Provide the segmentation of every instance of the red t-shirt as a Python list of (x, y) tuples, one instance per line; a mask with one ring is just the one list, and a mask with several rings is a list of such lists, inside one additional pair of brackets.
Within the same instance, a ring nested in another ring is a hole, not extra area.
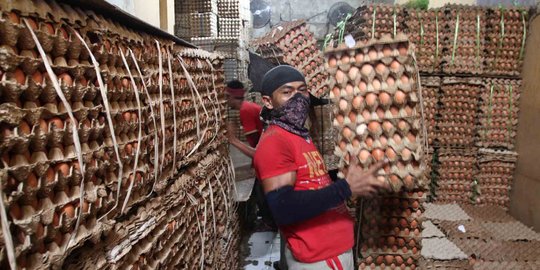
[[(265, 130), (258, 144), (254, 159), (254, 163), (258, 179), (263, 180), (292, 171), (296, 172), (295, 190), (308, 190), (319, 189), (332, 184), (322, 157), (312, 142), (308, 142), (303, 138), (287, 131), (278, 126), (272, 125)], [(279, 227), (287, 240), (288, 245), (295, 258), (301, 262), (310, 263), (328, 259), (339, 255), (353, 247), (354, 242), (353, 221), (344, 204), (342, 204), (315, 217), (295, 224)]]
[[(261, 106), (251, 102), (244, 101), (241, 106), (239, 113), (242, 126), (246, 135), (251, 133), (256, 132), (258, 136), (257, 137), (261, 136), (263, 128), (263, 125), (259, 117), (260, 113), (262, 109)], [(253, 147), (257, 146), (257, 142), (252, 140), (248, 135), (246, 138), (249, 144)]]

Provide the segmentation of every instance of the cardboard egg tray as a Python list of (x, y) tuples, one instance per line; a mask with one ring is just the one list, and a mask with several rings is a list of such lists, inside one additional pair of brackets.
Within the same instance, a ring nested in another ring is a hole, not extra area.
[(296, 68), (302, 72), (306, 78), (306, 82), (312, 95), (318, 97), (322, 97), (328, 94), (328, 87), (326, 83), (328, 76), (327, 70), (323, 67), (324, 59), (323, 53), (318, 49), (317, 42), (314, 38), (312, 33), (308, 28), (305, 20), (295, 20), (290, 22), (285, 22), (275, 26), (264, 36), (252, 41), (250, 45), (256, 49), (254, 50), (267, 60), (277, 65), (285, 63), (290, 65)]
[(437, 165), (438, 178), (436, 184), (435, 182), (436, 188), (432, 193), (438, 202), (448, 203), (449, 202), (461, 202), (465, 203), (470, 201), (473, 196), (474, 186), (474, 178), (476, 174), (476, 151), (466, 151), (457, 149), (459, 150), (452, 150), (442, 151), (438, 153), (438, 167)]
[[(185, 1), (181, 2), (183, 7), (182, 6), (182, 11), (186, 11), (188, 13), (200, 13), (211, 12), (215, 14), (219, 13), (218, 12), (218, 0), (187, 0), (189, 1)], [(176, 5), (179, 6), (181, 5)]]
[(333, 126), (334, 112), (334, 104), (326, 104), (328, 105), (315, 106), (314, 109), (315, 117), (316, 121), (310, 123), (310, 134), (313, 141), (319, 151), (323, 156), (327, 170), (333, 170), (338, 169), (338, 158), (334, 154), (335, 144), (336, 144), (335, 140), (338, 130)]
[(515, 138), (517, 134), (518, 117), (519, 109), (519, 102), (521, 91), (521, 79), (485, 79), (485, 89), (482, 93), (482, 100), (479, 128), (479, 132), (480, 138), (476, 144), (481, 147), (504, 148), (512, 150), (515, 146)]
[(406, 37), (393, 40), (389, 39), (365, 44), (359, 43), (352, 49), (332, 49), (326, 51), (328, 60), (326, 65), (331, 76), (329, 84), (331, 89), (330, 97), (336, 106), (334, 123), (340, 131), (335, 152), (340, 159), (341, 177), (346, 176), (346, 169), (351, 155), (358, 156), (359, 164), (366, 168), (378, 161), (388, 157), (390, 163), (380, 175), (391, 185), (394, 191), (399, 191), (403, 185), (408, 189), (427, 186), (423, 173), (425, 166), (423, 157), (425, 148), (422, 144), (422, 125), (416, 80), (416, 74), (410, 63), (409, 49)]
[(510, 195), (510, 191), (513, 181), (513, 176), (517, 159), (517, 153), (509, 151), (494, 151), (490, 149), (480, 149), (480, 154), (478, 158), (478, 166), (479, 168), (477, 177), (480, 191), (480, 195), (478, 198), (478, 203), (483, 204), (498, 205), (507, 208), (509, 205)]
[[(166, 40), (160, 40), (160, 49), (156, 48), (155, 37), (134, 31), (91, 11), (51, 2), (19, 1), (3, 4), (0, 25), (2, 39), (0, 68), (2, 72), (0, 106), (11, 113), (0, 119), (2, 132), (0, 147), (3, 159), (0, 174), (7, 184), (1, 187), (6, 195), (5, 203), (9, 221), (13, 227), (15, 254), (18, 263), (30, 269), (41, 268), (59, 264), (88, 240), (96, 241), (103, 232), (109, 232), (115, 225), (133, 228), (133, 220), (120, 213), (123, 202), (131, 214), (151, 199), (152, 192), (162, 192), (185, 172), (178, 169), (203, 159), (208, 150), (227, 151), (216, 146), (222, 144), (224, 138), (217, 132), (223, 132), (222, 123), (225, 111), (223, 95), (214, 91), (214, 87), (221, 92), (223, 85), (223, 71), (218, 70), (221, 66), (219, 58), (199, 50), (185, 49)], [(21, 18), (28, 19), (50, 61), (53, 72), (59, 77), (62, 91), (71, 105), (81, 146), (84, 168), (84, 192), (81, 193), (82, 174), (77, 158), (71, 121), (63, 104), (52, 87), (35, 44)], [(99, 64), (114, 127), (123, 173), (118, 180), (119, 167), (102, 97), (99, 90), (95, 72), (88, 52), (70, 27), (80, 30), (83, 25), (88, 33), (81, 33)], [(193, 102), (192, 94), (178, 57), (182, 57), (201, 96), (200, 102)], [(128, 68), (124, 66), (120, 51), (126, 53), (128, 46), (132, 49), (147, 84), (148, 96), (131, 55), (127, 55)], [(138, 87), (141, 104), (139, 108), (128, 70), (132, 72), (134, 84)], [(200, 114), (200, 125), (206, 132), (198, 136), (195, 121), (197, 109)], [(175, 55), (171, 60), (171, 74), (168, 69), (167, 49)], [(186, 158), (200, 139), (202, 147)], [(160, 79), (158, 51), (162, 54), (162, 70)], [(3, 256), (0, 265), (8, 266), (7, 257)], [(134, 159), (138, 145), (141, 149), (138, 160)], [(217, 207), (223, 207), (224, 201), (216, 200)], [(125, 192), (132, 184), (130, 198)], [(159, 151), (158, 160), (154, 158), (155, 151)], [(209, 115), (203, 113), (203, 103)], [(174, 100), (171, 93), (174, 85)], [(139, 123), (142, 129), (138, 136)], [(136, 233), (137, 238), (145, 235)], [(44, 260), (44, 256), (54, 259)]]
[(443, 59), (443, 39), (437, 34), (444, 30), (443, 26), (445, 17), (442, 9), (431, 9), (427, 10), (411, 9), (405, 8), (404, 11), (405, 15), (404, 28), (408, 30), (410, 41), (416, 45), (416, 50), (415, 52), (419, 69), (424, 72), (440, 72), (442, 67), (441, 63)]
[(460, 5), (447, 5), (441, 10), (445, 13), (441, 33), (441, 41), (444, 47), (442, 55), (443, 61), (442, 72), (450, 74), (458, 73), (477, 74), (481, 74), (484, 69), (484, 46), (485, 40), (482, 38), (486, 36), (486, 18), (485, 9), (481, 7), (477, 7)]
[(419, 262), (418, 267), (420, 269), (424, 269), (428, 270), (437, 269), (460, 270), (472, 270), (473, 268), (470, 264), (468, 260), (436, 260), (424, 259)]
[(221, 18), (221, 16), (218, 20), (219, 24), (219, 36), (236, 38), (240, 37), (240, 31), (242, 28), (242, 21), (241, 19), (233, 18)]
[(426, 199), (426, 193), (420, 190), (416, 190), (411, 192), (404, 192), (393, 194), (383, 194), (369, 200), (365, 199), (360, 203), (357, 204), (357, 209), (360, 235), (358, 248), (361, 255), (359, 263), (361, 269), (385, 269), (393, 264), (399, 268), (401, 264), (408, 269), (414, 269), (420, 257), (421, 243), (421, 238), (424, 220), (423, 215), (424, 210), (422, 206)]
[(208, 12), (203, 13), (190, 13), (190, 19), (189, 23), (191, 32), (190, 33), (191, 37), (218, 37), (218, 18), (216, 13)]

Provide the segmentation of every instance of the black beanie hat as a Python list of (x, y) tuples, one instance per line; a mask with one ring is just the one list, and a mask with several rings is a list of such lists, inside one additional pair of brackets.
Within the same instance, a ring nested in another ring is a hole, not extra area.
[(271, 96), (275, 90), (287, 83), (299, 81), (305, 82), (305, 78), (303, 74), (299, 71), (291, 66), (285, 65), (280, 65), (273, 68), (267, 72), (263, 77), (261, 85), (261, 92), (263, 96)]

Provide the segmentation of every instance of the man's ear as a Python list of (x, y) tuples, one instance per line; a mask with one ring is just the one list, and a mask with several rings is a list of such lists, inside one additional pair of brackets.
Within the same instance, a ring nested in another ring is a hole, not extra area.
[(271, 97), (267, 96), (262, 96), (262, 100), (264, 105), (267, 109), (273, 109), (273, 106)]

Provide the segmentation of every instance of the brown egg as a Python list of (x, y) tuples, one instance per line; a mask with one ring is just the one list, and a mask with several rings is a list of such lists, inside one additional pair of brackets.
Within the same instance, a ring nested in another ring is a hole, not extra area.
[(362, 74), (366, 75), (366, 76), (370, 74), (373, 70), (373, 66), (370, 64), (364, 64), (361, 68), (361, 70)]
[(339, 102), (339, 107), (341, 111), (343, 111), (347, 110), (348, 106), (348, 102), (344, 99), (341, 99)]
[(387, 148), (385, 152), (387, 157), (391, 160), (394, 160), (396, 158), (396, 154), (394, 150), (393, 149), (389, 147), (390, 148)]
[(347, 54), (343, 54), (341, 58), (341, 60), (340, 58), (342, 64), (349, 64), (350, 62), (350, 56)]
[(374, 79), (372, 82), (373, 89), (377, 91), (381, 89), (381, 84), (379, 80), (378, 79)]
[(375, 68), (378, 73), (381, 74), (385, 73), (387, 69), (387, 68), (383, 63), (379, 63), (375, 66), (377, 67)]
[(360, 141), (356, 138), (355, 137), (352, 141), (353, 148), (354, 147), (356, 148), (360, 146)]
[(406, 45), (406, 44), (401, 43), (401, 44), (398, 45), (398, 50), (400, 55), (405, 56), (407, 55), (407, 51), (408, 49)]
[(394, 95), (394, 99), (396, 103), (396, 104), (400, 104), (400, 105), (405, 103), (406, 97), (405, 93), (401, 92), (403, 91), (398, 90)]
[(390, 65), (390, 68), (393, 70), (398, 70), (401, 66), (401, 65), (397, 60), (393, 60)]
[(15, 219), (19, 220), (23, 218), (23, 214), (22, 210), (17, 202), (12, 202), (12, 203), (9, 208), (9, 212), (12, 218)]
[(363, 97), (361, 96), (357, 96), (353, 98), (352, 103), (353, 108), (358, 109), (361, 107), (363, 101)]
[(390, 113), (391, 113), (393, 117), (397, 117), (399, 114), (399, 109), (395, 106), (391, 106), (390, 109)]
[(360, 63), (364, 60), (364, 56), (362, 52), (357, 52), (355, 55), (355, 61), (356, 63)]
[(390, 121), (386, 120), (384, 120), (382, 126), (384, 131), (385, 130), (386, 132), (390, 132), (394, 127), (392, 123)]
[(67, 177), (69, 174), (69, 169), (70, 169), (68, 164), (66, 163), (58, 163), (55, 167), (55, 171), (59, 172), (65, 177)]
[(345, 151), (347, 146), (347, 143), (344, 141), (340, 141), (339, 143), (339, 147), (341, 151)]
[(406, 105), (404, 109), (407, 116), (412, 116), (413, 114), (413, 110), (410, 106)]
[(75, 209), (73, 205), (69, 203), (62, 207), (62, 212), (65, 213), (66, 217), (70, 218), (74, 218), (75, 216)]
[(350, 128), (346, 127), (344, 129), (343, 127), (342, 134), (345, 138), (350, 138), (352, 135), (353, 134)]
[(46, 133), (48, 130), (48, 123), (43, 119), (39, 119), (38, 125), (39, 123), (39, 129), (41, 133)]
[(13, 76), (15, 80), (18, 84), (24, 85), (26, 80), (26, 77), (24, 73), (21, 69), (17, 68), (13, 73)]
[(31, 128), (29, 124), (24, 120), (22, 120), (19, 125), (18, 129), (20, 133), (20, 134), (25, 135), (29, 135), (31, 132)]
[(367, 110), (363, 110), (362, 112), (362, 116), (365, 120), (366, 121), (370, 120), (371, 118), (371, 113)]
[(54, 35), (55, 33), (55, 31), (53, 25), (49, 23), (44, 23), (43, 25), (45, 29), (42, 29), (43, 32), (43, 30), (50, 35)]
[(368, 151), (364, 149), (362, 149), (359, 154), (358, 156), (359, 160), (363, 163), (365, 162), (369, 159), (370, 155), (369, 151)]
[(26, 19), (28, 23), (33, 30), (37, 30), (38, 28), (38, 26), (35, 20), (29, 17), (26, 17)]
[(367, 85), (366, 82), (362, 81), (360, 81), (359, 85), (358, 85), (360, 93), (365, 93), (367, 89)]
[(385, 117), (385, 113), (384, 109), (383, 109), (379, 107), (379, 108), (376, 109), (376, 113), (377, 115), (380, 119), (384, 119)]
[(329, 67), (336, 67), (337, 65), (337, 58), (336, 60), (335, 56), (332, 55), (328, 60), (328, 63)]
[(389, 179), (390, 183), (394, 186), (399, 186), (400, 182), (400, 180), (398, 176), (394, 174), (390, 175)]
[(20, 19), (18, 15), (14, 12), (8, 12), (8, 17), (10, 22), (14, 24), (20, 24)]
[(401, 136), (397, 133), (396, 132), (393, 136), (393, 139), (396, 144), (401, 144), (402, 140)]
[(402, 75), (400, 79), (402, 84), (408, 84), (409, 82), (409, 77), (406, 75)]
[(129, 122), (131, 119), (131, 112), (127, 111), (123, 113), (122, 112), (122, 116), (124, 120), (125, 121)]
[(381, 161), (384, 157), (384, 152), (380, 149), (376, 148), (371, 151), (371, 154), (376, 161)]
[(379, 141), (383, 147), (386, 147), (387, 143), (387, 138), (384, 136), (380, 136), (379, 139)]
[(402, 158), (405, 160), (406, 160), (410, 159), (411, 155), (411, 151), (409, 149), (405, 148), (404, 148), (401, 153)]
[(374, 106), (376, 102), (377, 98), (377, 95), (373, 93), (368, 93), (370, 94), (366, 95), (366, 99), (365, 100), (367, 105), (370, 106)]
[(49, 118), (49, 123), (51, 123), (53, 129), (55, 128), (60, 129), (64, 129), (64, 122), (58, 117), (54, 117), (50, 119)]
[(381, 128), (379, 123), (375, 121), (373, 121), (368, 124), (368, 130), (372, 133), (377, 133), (380, 131), (380, 127)]
[(391, 104), (391, 98), (389, 94), (385, 92), (381, 92), (379, 95), (379, 100), (382, 105), (387, 105)]
[(385, 260), (387, 264), (392, 264), (392, 263), (394, 260), (394, 256), (392, 255), (385, 255)]
[(368, 136), (365, 140), (366, 145), (370, 148), (372, 147), (374, 142), (372, 137)]
[(389, 45), (384, 45), (382, 50), (384, 57), (386, 57), (391, 56), (392, 52), (392, 50)]
[(404, 120), (400, 120), (398, 123), (398, 128), (401, 130), (406, 130), (409, 126), (409, 124)]
[(372, 61), (377, 58), (377, 51), (373, 48), (368, 51), (368, 55), (371, 61), (372, 59)]
[(348, 116), (351, 122), (352, 123), (356, 123), (357, 117), (356, 113), (352, 111), (351, 111)]
[[(403, 180), (405, 186), (410, 189), (414, 188), (414, 180), (412, 176), (411, 175), (407, 175)], [(413, 202), (413, 207), (416, 208), (418, 207), (414, 207), (414, 203)]]
[(336, 116), (336, 120), (340, 126), (341, 125), (344, 123), (344, 116), (340, 114), (339, 114), (337, 115)]
[(335, 75), (336, 80), (338, 83), (343, 81), (344, 80), (346, 75), (345, 74), (343, 71), (339, 70), (338, 69)]
[(386, 82), (388, 85), (389, 86), (393, 86), (395, 83), (395, 79), (393, 77), (389, 76), (386, 80)]
[(30, 173), (27, 178), (26, 184), (32, 188), (36, 188), (38, 185), (38, 181), (37, 177), (34, 173)]
[(70, 87), (73, 85), (73, 81), (70, 75), (66, 73), (63, 73), (58, 76), (59, 81), (60, 79), (60, 84), (63, 85)]
[(415, 143), (416, 141), (416, 136), (412, 133), (408, 133), (407, 136), (408, 140), (412, 143)]
[(59, 246), (62, 246), (63, 241), (64, 237), (64, 235), (60, 232), (58, 231), (55, 236), (54, 238), (54, 242)]
[(349, 83), (349, 84), (346, 85), (345, 90), (347, 95), (349, 96), (353, 96), (354, 92), (354, 87), (353, 85)]

